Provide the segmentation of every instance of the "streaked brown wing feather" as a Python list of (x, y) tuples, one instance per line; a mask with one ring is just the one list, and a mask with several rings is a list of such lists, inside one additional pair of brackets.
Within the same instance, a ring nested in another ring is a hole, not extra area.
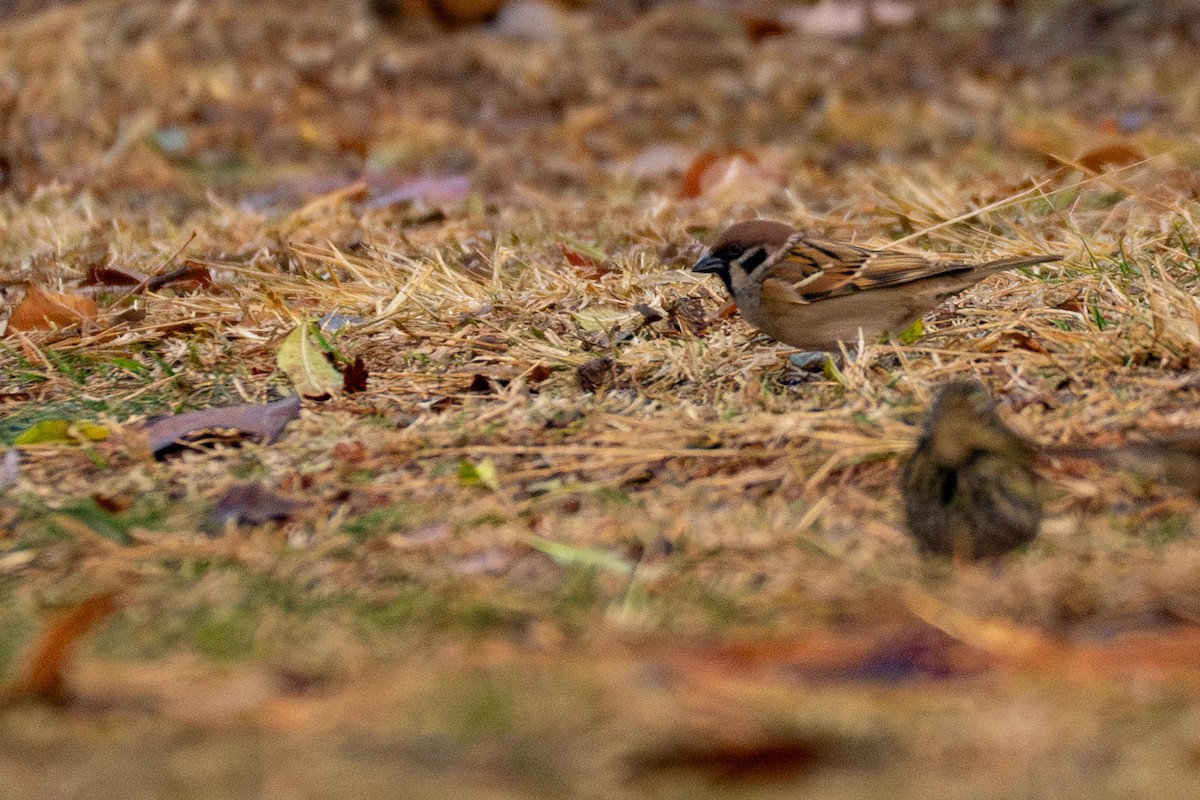
[(799, 235), (790, 241), (780, 259), (773, 267), (769, 278), (764, 281), (764, 292), (768, 281), (787, 282), (796, 298), (790, 302), (809, 302), (822, 298), (839, 296), (883, 286), (892, 286), (948, 272), (960, 271), (969, 267), (962, 264), (937, 263), (913, 254), (872, 250), (845, 243), (835, 242)]

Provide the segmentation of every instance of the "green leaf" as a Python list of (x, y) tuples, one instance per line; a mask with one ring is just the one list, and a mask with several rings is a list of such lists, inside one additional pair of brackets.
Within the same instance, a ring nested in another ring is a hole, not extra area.
[(14, 440), (14, 444), (19, 445), (50, 443), (77, 443), (81, 441), (105, 441), (110, 433), (108, 427), (87, 421), (74, 421), (62, 419), (51, 419), (39, 422), (23, 432)]
[(925, 328), (923, 320), (919, 318), (896, 337), (898, 342), (903, 345), (909, 345), (913, 344), (921, 338), (925, 332)]
[(298, 394), (310, 397), (339, 394), (343, 385), (342, 375), (331, 365), (322, 352), (314, 343), (311, 335), (312, 323), (308, 319), (289, 334), (282, 344), (277, 354), (277, 366), (291, 381)]
[(460, 461), (459, 468), (459, 481), (464, 485), (476, 485), (483, 486), (493, 491), (499, 491), (500, 486), (495, 465), (491, 458), (486, 458), (477, 464), (464, 460)]
[(826, 379), (837, 383), (843, 387), (847, 387), (847, 382), (845, 377), (836, 364), (832, 357), (828, 357), (822, 367), (823, 375)]
[(118, 367), (140, 375), (148, 372), (147, 368), (139, 362), (130, 358), (118, 357), (110, 358), (110, 363)]
[(573, 317), (581, 329), (588, 331), (608, 331), (634, 321), (640, 317), (639, 312), (614, 309), (594, 308), (572, 313)]
[(580, 547), (531, 535), (527, 540), (531, 546), (547, 554), (558, 563), (567, 566), (575, 566), (606, 570), (624, 576), (629, 576), (635, 564), (610, 550), (598, 547)]

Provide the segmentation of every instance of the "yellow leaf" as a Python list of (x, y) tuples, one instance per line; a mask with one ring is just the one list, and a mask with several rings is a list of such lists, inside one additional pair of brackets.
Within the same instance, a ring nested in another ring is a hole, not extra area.
[(325, 357), (324, 353), (315, 345), (310, 334), (311, 324), (307, 319), (287, 336), (277, 353), (277, 366), (291, 381), (298, 394), (309, 397), (319, 397), (338, 394), (341, 390), (343, 383), (342, 375)]

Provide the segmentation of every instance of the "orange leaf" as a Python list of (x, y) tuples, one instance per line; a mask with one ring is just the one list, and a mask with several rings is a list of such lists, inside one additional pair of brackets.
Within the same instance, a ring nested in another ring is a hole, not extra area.
[(613, 271), (611, 264), (599, 260), (588, 254), (579, 251), (560, 242), (560, 249), (566, 261), (576, 268), (580, 275), (587, 280), (597, 280)]
[(752, 42), (757, 43), (768, 37), (783, 35), (789, 32), (790, 28), (777, 17), (761, 10), (749, 10), (735, 15), (742, 26), (747, 36)]
[(588, 255), (580, 252), (564, 244), (560, 244), (560, 249), (564, 257), (572, 266), (579, 267), (587, 266), (592, 267), (599, 266), (600, 262)]
[(1089, 171), (1096, 173), (1104, 172), (1108, 167), (1122, 167), (1145, 160), (1146, 156), (1138, 150), (1126, 144), (1116, 143), (1094, 149), (1080, 156), (1077, 160), (1079, 165)]
[(678, 194), (680, 198), (687, 199), (699, 197), (703, 192), (702, 178), (707, 171), (721, 159), (727, 157), (727, 153), (716, 150), (706, 150), (696, 156), (690, 165), (682, 180)]
[(86, 296), (45, 292), (34, 285), (28, 285), (23, 299), (13, 312), (9, 320), (8, 329), (14, 331), (50, 330), (94, 319), (98, 312), (95, 302)]
[(89, 598), (74, 606), (44, 628), (30, 651), (30, 656), (23, 673), (12, 685), (12, 694), (60, 704), (66, 699), (64, 673), (67, 668), (72, 648), (80, 639), (115, 611), (118, 606), (115, 593), (108, 593)]
[(729, 170), (734, 163), (740, 160), (751, 166), (758, 167), (759, 159), (750, 151), (740, 148), (729, 148), (717, 150), (706, 150), (697, 155), (690, 165), (682, 180), (678, 193), (679, 199), (688, 199), (695, 198), (707, 193)]

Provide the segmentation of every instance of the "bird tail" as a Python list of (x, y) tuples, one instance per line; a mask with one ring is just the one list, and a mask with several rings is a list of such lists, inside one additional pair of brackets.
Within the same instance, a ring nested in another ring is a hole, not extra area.
[(984, 264), (983, 269), (990, 271), (1002, 271), (1032, 266), (1048, 262), (1052, 262), (1061, 260), (1062, 256), (1055, 254), (1050, 255), (1046, 255), (1015, 257), (997, 260)]

